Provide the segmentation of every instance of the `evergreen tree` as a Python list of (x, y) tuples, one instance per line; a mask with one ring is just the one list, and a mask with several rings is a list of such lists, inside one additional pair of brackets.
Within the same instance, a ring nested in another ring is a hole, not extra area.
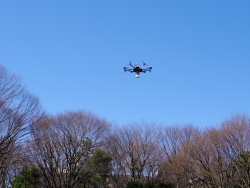
[(14, 180), (12, 186), (13, 184), (13, 188), (34, 188), (38, 187), (39, 177), (39, 171), (35, 167), (31, 167), (33, 168), (27, 169), (22, 170), (20, 174)]

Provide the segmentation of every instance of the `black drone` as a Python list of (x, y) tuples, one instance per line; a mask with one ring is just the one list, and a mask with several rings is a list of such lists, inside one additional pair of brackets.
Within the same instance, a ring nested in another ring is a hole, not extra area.
[(140, 75), (139, 75), (141, 72), (146, 73), (147, 71), (151, 72), (152, 68), (152, 67), (145, 68), (141, 68), (147, 64), (143, 63), (142, 65), (136, 64), (134, 66), (130, 63), (129, 65), (133, 68), (130, 68), (124, 67), (124, 72), (128, 71), (132, 73), (135, 72), (136, 74), (135, 78), (140, 78)]

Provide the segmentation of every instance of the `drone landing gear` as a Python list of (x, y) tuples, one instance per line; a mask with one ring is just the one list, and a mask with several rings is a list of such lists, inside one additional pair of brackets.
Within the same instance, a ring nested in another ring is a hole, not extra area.
[(135, 78), (140, 78), (139, 72), (136, 72), (136, 74)]

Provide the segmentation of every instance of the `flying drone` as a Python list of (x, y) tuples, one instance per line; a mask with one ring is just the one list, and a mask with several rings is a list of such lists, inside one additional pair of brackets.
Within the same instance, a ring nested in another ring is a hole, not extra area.
[(132, 73), (135, 72), (136, 74), (135, 78), (140, 78), (140, 74), (141, 72), (146, 73), (147, 71), (151, 72), (152, 68), (153, 67), (143, 68), (146, 64), (144, 63), (140, 65), (138, 64), (133, 65), (130, 63), (129, 65), (133, 68), (130, 68), (124, 67), (124, 72), (128, 71)]

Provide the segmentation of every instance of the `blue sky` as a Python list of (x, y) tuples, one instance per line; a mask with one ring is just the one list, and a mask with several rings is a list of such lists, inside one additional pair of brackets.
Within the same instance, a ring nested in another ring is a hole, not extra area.
[[(97, 0), (89, 1), (80, 0), (68, 1), (64, 0), (56, 1), (45, 0), (41, 1), (23, 0), (8, 1), (2, 0), (0, 4), (0, 63), (4, 65), (12, 72), (21, 76), (29, 91), (40, 98), (43, 107), (48, 113), (55, 114), (61, 112), (81, 109), (91, 111), (99, 116), (119, 125), (136, 121), (161, 122), (170, 125), (192, 123), (201, 127), (210, 126), (215, 126), (235, 113), (250, 113), (250, 78), (249, 74), (250, 62), (250, 1), (246, 0), (238, 1), (228, 0), (214, 1), (202, 1), (198, 0), (182, 1), (159, 0), (117, 1), (112, 0), (104, 1)], [(123, 67), (128, 65), (129, 61), (136, 63), (143, 61), (153, 67), (152, 73), (142, 74), (140, 79), (136, 79), (134, 74), (123, 72)]]

